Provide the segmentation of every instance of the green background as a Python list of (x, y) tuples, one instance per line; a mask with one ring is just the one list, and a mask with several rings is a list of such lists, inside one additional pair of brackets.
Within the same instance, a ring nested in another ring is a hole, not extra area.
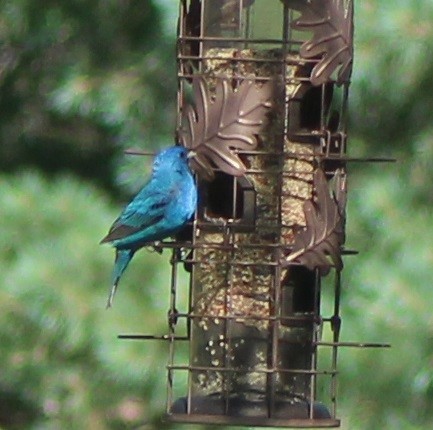
[[(127, 332), (164, 333), (168, 303), (168, 256), (141, 251), (125, 276), (112, 311), (104, 310), (113, 258), (112, 249), (97, 245), (125, 202), (142, 183), (151, 160), (123, 155), (123, 149), (132, 146), (152, 150), (172, 144), (175, 124), (176, 67), (174, 59), (177, 1), (65, 0), (1, 0), (0, 7), (0, 429), (177, 429), (183, 426), (159, 422), (165, 406), (166, 346), (156, 343), (119, 341), (116, 334)], [(393, 348), (385, 350), (342, 349), (340, 356), (339, 409), (343, 430), (389, 429), (415, 430), (433, 428), (433, 288), (432, 284), (433, 242), (433, 2), (429, 0), (356, 0), (355, 64), (350, 99), (349, 155), (397, 157), (397, 165), (350, 164), (347, 246), (361, 251), (358, 257), (346, 257), (342, 296), (343, 340), (390, 342)]]

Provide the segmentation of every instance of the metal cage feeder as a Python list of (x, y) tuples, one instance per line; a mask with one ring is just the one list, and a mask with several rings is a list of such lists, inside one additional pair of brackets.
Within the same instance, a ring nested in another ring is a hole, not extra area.
[[(158, 338), (169, 343), (167, 419), (180, 422), (289, 427), (338, 427), (340, 422), (336, 415), (337, 356), (341, 321), (339, 308), (342, 256), (353, 252), (344, 248), (346, 185), (346, 164), (351, 160), (346, 154), (346, 111), (353, 50), (353, 4), (350, 0), (180, 0), (177, 48), (178, 72), (178, 142), (197, 150), (198, 156), (193, 167), (198, 172), (199, 206), (192, 224), (173, 242), (161, 245), (172, 249), (172, 273), (168, 333), (162, 336), (122, 336), (129, 338)], [(190, 273), (189, 309), (178, 311), (178, 270), (183, 267)], [(329, 316), (321, 316), (321, 290), (324, 276), (333, 277), (333, 307)], [(187, 344), (189, 361), (180, 363), (177, 353)], [(325, 366), (318, 363), (318, 350), (327, 357)], [(324, 329), (331, 333), (328, 341), (321, 340)], [(369, 346), (346, 342), (345, 346)], [(179, 396), (178, 380), (184, 393)]]

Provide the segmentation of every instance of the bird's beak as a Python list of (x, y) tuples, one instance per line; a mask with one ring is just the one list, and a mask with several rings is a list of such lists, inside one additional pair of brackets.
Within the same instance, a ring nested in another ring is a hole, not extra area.
[(187, 158), (190, 159), (196, 157), (197, 153), (195, 151), (191, 150), (190, 150), (187, 155)]

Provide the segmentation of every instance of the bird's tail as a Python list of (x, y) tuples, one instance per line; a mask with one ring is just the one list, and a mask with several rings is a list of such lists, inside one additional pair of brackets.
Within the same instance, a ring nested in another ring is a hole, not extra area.
[(114, 296), (116, 292), (118, 283), (123, 273), (128, 265), (134, 254), (134, 250), (116, 250), (115, 264), (114, 266), (112, 278), (112, 286), (109, 297), (107, 303), (107, 308), (110, 308), (112, 304)]

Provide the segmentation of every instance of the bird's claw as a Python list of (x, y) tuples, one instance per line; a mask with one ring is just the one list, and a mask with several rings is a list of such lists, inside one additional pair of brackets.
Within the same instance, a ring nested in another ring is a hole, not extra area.
[(161, 245), (162, 242), (158, 241), (149, 247), (151, 252), (155, 252), (159, 254), (162, 254), (163, 252), (163, 247)]

